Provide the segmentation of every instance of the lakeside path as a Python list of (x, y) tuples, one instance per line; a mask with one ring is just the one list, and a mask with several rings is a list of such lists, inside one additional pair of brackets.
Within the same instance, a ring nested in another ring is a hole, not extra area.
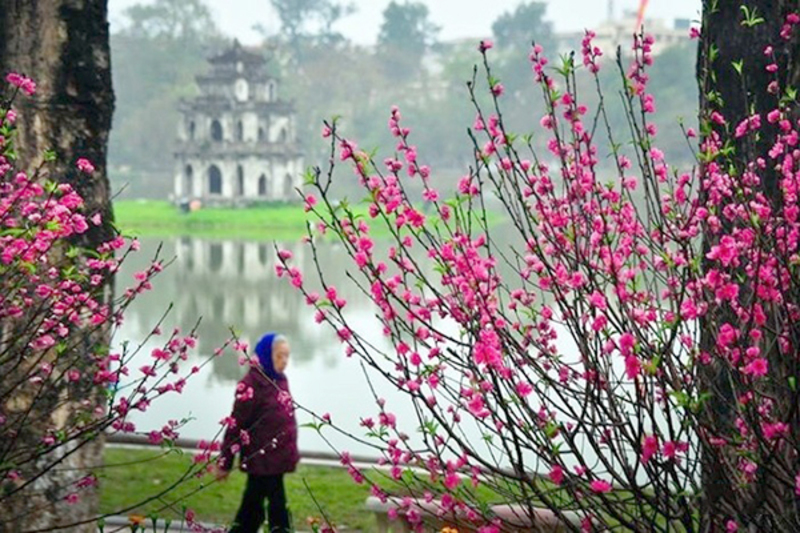
[[(108, 435), (106, 446), (107, 464), (113, 465), (101, 477), (101, 512), (113, 512), (118, 509), (132, 509), (118, 515), (107, 517), (103, 533), (114, 531), (132, 531), (131, 515), (146, 518), (136, 531), (143, 532), (174, 533), (178, 531), (224, 531), (219, 524), (227, 524), (232, 518), (238, 506), (245, 479), (237, 470), (223, 483), (190, 480), (185, 490), (181, 489), (166, 499), (136, 508), (130, 507), (140, 501), (137, 495), (152, 494), (183, 474), (193, 455), (201, 452), (199, 441), (181, 438), (175, 441), (174, 447), (180, 453), (170, 453), (150, 462), (165, 452), (162, 448), (148, 443), (146, 437), (139, 435)], [(297, 472), (287, 477), (286, 484), (295, 527), (299, 530), (308, 529), (307, 518), (321, 517), (323, 513), (337, 521), (340, 530), (373, 531), (375, 524), (374, 514), (364, 506), (370, 493), (366, 487), (353, 483), (337, 454), (330, 452), (301, 452), (301, 462)], [(179, 508), (184, 506), (196, 512), (199, 527), (192, 529), (179, 522), (182, 512)], [(353, 464), (358, 468), (383, 470), (374, 458), (353, 456)], [(173, 517), (169, 528), (164, 521), (157, 521), (155, 530), (149, 514), (154, 511), (160, 516)], [(164, 513), (164, 504), (176, 509), (178, 510)], [(194, 492), (204, 486), (201, 492)]]

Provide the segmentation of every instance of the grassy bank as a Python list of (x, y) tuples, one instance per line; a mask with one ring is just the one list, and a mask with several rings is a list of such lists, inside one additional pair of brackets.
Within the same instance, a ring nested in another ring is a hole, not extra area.
[[(287, 497), (296, 528), (308, 530), (306, 517), (320, 517), (319, 507), (337, 524), (345, 525), (349, 528), (366, 531), (375, 529), (375, 521), (372, 515), (364, 511), (364, 503), (369, 494), (368, 486), (355, 484), (344, 469), (301, 465), (297, 472), (285, 477)], [(97, 473), (101, 483), (101, 508), (103, 512), (117, 512), (139, 502), (145, 497), (155, 494), (168, 487), (182, 476), (191, 464), (191, 455), (175, 453), (164, 455), (162, 451), (137, 450), (110, 447), (105, 450), (106, 467)], [(156, 512), (160, 517), (179, 521), (184, 507), (195, 510), (198, 520), (223, 524), (231, 521), (238, 507), (244, 486), (245, 476), (235, 470), (226, 481), (216, 482), (210, 474), (200, 478), (192, 478), (164, 497), (123, 513), (147, 516)]]
[[(127, 235), (165, 237), (180, 235), (189, 235), (212, 238), (224, 238), (294, 240), (306, 235), (308, 220), (316, 220), (314, 216), (305, 212), (302, 205), (280, 203), (255, 205), (242, 208), (218, 207), (205, 208), (185, 214), (177, 207), (166, 201), (152, 200), (121, 200), (113, 203), (117, 226)], [(373, 224), (373, 234), (379, 236), (388, 236), (389, 232), (381, 221)], [(353, 212), (357, 215), (367, 216), (367, 207), (362, 204), (352, 205)], [(489, 223), (493, 225), (502, 221), (504, 217), (490, 211), (487, 215)]]
[(223, 207), (207, 208), (185, 214), (177, 207), (166, 201), (121, 200), (114, 203), (115, 218), (118, 226), (123, 232), (134, 235), (163, 236), (186, 234), (211, 237), (298, 238), (305, 234), (307, 215), (300, 204), (266, 204), (243, 208), (227, 208)]
[[(168, 452), (159, 449), (149, 450), (107, 447), (105, 451), (105, 467), (96, 472), (100, 480), (101, 512), (128, 515), (154, 516), (179, 522), (185, 509), (192, 509), (199, 521), (226, 525), (233, 519), (243, 493), (245, 476), (236, 470), (224, 481), (218, 482), (209, 474), (199, 477), (192, 477), (162, 497), (141, 505), (137, 505), (143, 500), (169, 488), (192, 467), (192, 455), (175, 450)], [(296, 472), (285, 476), (285, 488), (295, 527), (299, 530), (310, 530), (306, 520), (310, 517), (320, 518), (323, 514), (343, 530), (374, 531), (377, 524), (373, 514), (365, 510), (365, 502), (370, 493), (368, 484), (357, 485), (343, 468), (301, 465)], [(473, 493), (468, 483), (463, 483), (460, 490), (463, 497), (469, 492), (479, 506), (518, 501), (521, 496), (518, 485), (501, 483), (493, 488), (482, 483)], [(402, 481), (394, 482), (383, 473), (366, 471), (370, 478), (392, 494), (407, 494)], [(539, 490), (548, 490), (555, 502), (562, 498), (566, 506), (570, 498), (547, 480), (541, 480)], [(623, 490), (606, 496), (624, 505), (633, 496)], [(419, 479), (429, 479), (426, 475)]]

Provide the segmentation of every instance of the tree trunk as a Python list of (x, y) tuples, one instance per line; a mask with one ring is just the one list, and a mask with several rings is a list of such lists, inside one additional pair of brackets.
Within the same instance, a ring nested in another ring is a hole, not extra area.
[[(56, 152), (57, 161), (45, 167), (50, 179), (70, 183), (84, 199), (87, 213), (102, 213), (104, 223), (90, 228), (81, 238), (81, 245), (94, 246), (112, 236), (112, 215), (106, 171), (106, 151), (113, 109), (106, 0), (0, 0), (0, 74), (15, 71), (33, 78), (38, 85), (34, 97), (22, 97), (15, 104), (19, 111), (17, 150), (20, 164), (29, 171), (41, 162), (45, 149)], [(41, 478), (22, 496), (0, 506), (0, 531), (26, 531), (69, 527), (70, 531), (96, 531), (94, 523), (73, 527), (69, 525), (92, 519), (97, 514), (97, 494), (84, 495), (78, 503), (68, 504), (57, 489), (69, 486), (86, 473), (86, 467), (102, 462), (102, 439), (96, 439), (67, 456), (42, 458), (41, 466), (60, 460), (58, 467)], [(94, 164), (96, 171), (90, 176), (77, 172), (75, 161), (84, 156)], [(34, 427), (21, 434), (19, 445), (35, 449), (36, 442), (25, 442), (41, 436)], [(66, 408), (50, 413), (49, 426), (69, 420), (69, 402)], [(102, 394), (88, 383), (88, 399), (100, 405)], [(108, 343), (108, 332), (94, 333), (87, 341)], [(100, 289), (108, 302), (110, 284)], [(84, 398), (70, 398), (75, 406)]]
[[(716, 159), (733, 175), (741, 175), (748, 165), (762, 158), (767, 162), (766, 168), (759, 171), (762, 190), (775, 206), (780, 206), (779, 171), (767, 155), (779, 135), (776, 124), (767, 123), (766, 114), (778, 106), (778, 96), (768, 93), (767, 86), (777, 77), (781, 95), (787, 87), (798, 87), (798, 33), (795, 27), (790, 40), (781, 39), (780, 33), (787, 14), (798, 11), (800, 1), (750, 0), (746, 1), (703, 0), (703, 24), (697, 71), (700, 93), (700, 119), (705, 139), (713, 131), (734, 144), (736, 154)], [(775, 473), (798, 472), (796, 453), (787, 446), (760, 464), (756, 481), (747, 486), (741, 486), (737, 456), (727, 447), (711, 446), (703, 435), (702, 462), (703, 509), (700, 526), (703, 531), (725, 531), (726, 520), (736, 519), (742, 531), (800, 531), (800, 519), (793, 490), (789, 489), (786, 478)], [(717, 435), (736, 435), (737, 393), (745, 389), (734, 375), (717, 361), (700, 371), (702, 386), (713, 394), (706, 407), (704, 425)], [(796, 438), (800, 429), (796, 406), (797, 394), (786, 387), (788, 377), (796, 374), (794, 360), (773, 347), (768, 355), (773, 389), (769, 391), (776, 400), (779, 417), (790, 424), (792, 433)], [(701, 349), (713, 354), (716, 340), (716, 327), (723, 321), (737, 322), (732, 312), (723, 310), (705, 318), (701, 326)], [(734, 140), (733, 132), (739, 122), (754, 114), (762, 115), (761, 135), (756, 140), (749, 136)], [(708, 119), (714, 111), (721, 113), (728, 125), (722, 126)], [(715, 236), (707, 234), (704, 239), (704, 255), (715, 243)], [(767, 65), (774, 62), (779, 66), (776, 75), (767, 71)], [(775, 56), (767, 56), (764, 52), (768, 45), (773, 47)], [(743, 60), (742, 75), (733, 65)], [(744, 23), (749, 14), (752, 24)], [(712, 268), (708, 261), (703, 268)]]

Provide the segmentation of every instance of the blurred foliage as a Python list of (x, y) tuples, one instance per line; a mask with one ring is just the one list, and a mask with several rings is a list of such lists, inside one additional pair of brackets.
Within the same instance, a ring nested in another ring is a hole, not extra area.
[(423, 70), (422, 60), (436, 43), (440, 28), (430, 21), (428, 8), (423, 2), (412, 2), (407, 0), (403, 3), (392, 1), (383, 12), (383, 19), (377, 41), (377, 53), (380, 58), (385, 76), (393, 80), (402, 82), (419, 77)]
[[(269, 68), (281, 78), (279, 97), (293, 101), (297, 112), (297, 130), (307, 166), (323, 165), (329, 154), (329, 141), (320, 136), (323, 121), (339, 115), (343, 134), (368, 151), (380, 147), (377, 162), (392, 154), (394, 143), (386, 125), (392, 104), (400, 105), (405, 125), (412, 128), (411, 142), (419, 147), (420, 161), (433, 167), (432, 184), (448, 191), (472, 161), (473, 146), (467, 131), (474, 122), (475, 112), (466, 85), (473, 77), (473, 66), (482, 60), (476, 48), (479, 39), (436, 43), (437, 28), (429, 21), (426, 5), (416, 1), (392, 2), (385, 10), (376, 47), (357, 46), (337, 32), (334, 24), (354, 11), (351, 4), (329, 0), (268, 0), (279, 14), (281, 32), (264, 36), (263, 54), (270, 59)], [(133, 6), (126, 11), (125, 25), (112, 35), (113, 73), (118, 102), (111, 140), (110, 160), (115, 190), (125, 181), (131, 182), (131, 196), (142, 196), (142, 190), (162, 199), (170, 192), (179, 99), (196, 95), (194, 77), (207, 71), (206, 57), (231, 42), (222, 36), (203, 0), (157, 0), (151, 4)], [(506, 87), (500, 106), (509, 131), (532, 135), (532, 144), (547, 162), (546, 135), (538, 122), (544, 113), (540, 89), (534, 85), (528, 57), (532, 40), (544, 46), (552, 66), (561, 64), (552, 27), (546, 16), (545, 3), (526, 1), (513, 10), (503, 13), (492, 25), (496, 46), (488, 52), (494, 75)], [(691, 164), (691, 154), (675, 117), (696, 117), (697, 91), (694, 74), (695, 42), (688, 42), (657, 55), (649, 75), (658, 110), (653, 119), (659, 130), (657, 142), (672, 163)], [(624, 134), (629, 128), (621, 109), (622, 79), (613, 57), (605, 57), (600, 82), (613, 131)], [(574, 78), (591, 113), (598, 103), (594, 81), (582, 67)], [(349, 196), (357, 190), (355, 179), (343, 169), (335, 181), (336, 195)], [(485, 79), (476, 80), (481, 104), (491, 104)], [(607, 153), (600, 153), (601, 167), (612, 168)], [(605, 127), (597, 127), (598, 139), (605, 137)], [(580, 64), (579, 50), (574, 61)]]
[(111, 35), (113, 85), (116, 95), (116, 105), (109, 150), (112, 186), (116, 192), (129, 182), (133, 194), (148, 188), (171, 191), (171, 179), (167, 187), (147, 177), (156, 176), (161, 179), (172, 174), (173, 150), (179, 116), (177, 107), (179, 99), (194, 96), (197, 91), (193, 78), (207, 68), (205, 58), (222, 44), (223, 39), (206, 4), (201, 0), (157, 0), (151, 4), (130, 6), (124, 13), (125, 19), (122, 28)]

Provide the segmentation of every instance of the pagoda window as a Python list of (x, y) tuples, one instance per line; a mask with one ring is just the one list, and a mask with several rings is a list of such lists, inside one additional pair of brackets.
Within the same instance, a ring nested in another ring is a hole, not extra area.
[(187, 197), (191, 196), (193, 193), (193, 169), (191, 165), (186, 165), (184, 172), (184, 184), (183, 195)]
[(222, 194), (222, 175), (220, 170), (217, 166), (213, 165), (209, 169), (208, 173), (209, 183), (209, 194)]
[(195, 128), (196, 130), (195, 122), (191, 121), (189, 125), (189, 138), (190, 140), (194, 140), (195, 136)]
[(242, 166), (238, 164), (237, 169), (237, 184), (236, 193), (239, 197), (244, 195), (244, 171)]
[(223, 129), (221, 124), (218, 120), (214, 120), (211, 125), (211, 136), (212, 140), (219, 142), (223, 141)]
[(275, 87), (273, 83), (268, 84), (268, 90), (269, 94), (268, 101), (270, 101), (270, 102), (275, 100)]
[(265, 131), (263, 127), (259, 127), (258, 130), (258, 140), (260, 141), (264, 141), (265, 139)]
[(280, 134), (280, 143), (286, 143), (287, 141), (288, 136), (286, 128), (282, 128)]
[(266, 177), (263, 173), (259, 178), (258, 183), (258, 195), (261, 196), (266, 196), (267, 194), (267, 181)]
[(243, 123), (240, 119), (237, 124), (236, 137), (238, 141), (242, 141), (244, 136), (244, 132)]

